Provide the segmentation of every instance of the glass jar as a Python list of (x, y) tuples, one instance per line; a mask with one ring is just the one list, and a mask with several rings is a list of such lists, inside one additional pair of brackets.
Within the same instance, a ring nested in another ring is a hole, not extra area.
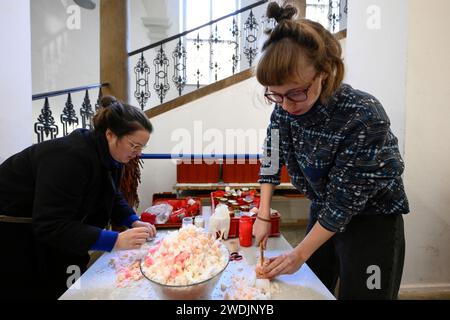
[(200, 228), (204, 228), (205, 226), (205, 222), (203, 216), (196, 216), (194, 220), (194, 223), (196, 227)]
[(244, 212), (249, 212), (250, 210), (250, 206), (245, 205), (241, 205), (243, 206), (240, 206), (240, 210)]
[(193, 218), (191, 217), (184, 217), (182, 220), (182, 228), (186, 227), (190, 225), (193, 225)]

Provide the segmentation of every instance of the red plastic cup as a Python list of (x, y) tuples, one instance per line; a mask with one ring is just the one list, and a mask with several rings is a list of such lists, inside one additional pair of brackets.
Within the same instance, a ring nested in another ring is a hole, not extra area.
[(252, 235), (253, 221), (251, 217), (246, 216), (242, 216), (239, 220), (239, 240), (240, 246), (245, 247), (250, 247), (252, 244)]

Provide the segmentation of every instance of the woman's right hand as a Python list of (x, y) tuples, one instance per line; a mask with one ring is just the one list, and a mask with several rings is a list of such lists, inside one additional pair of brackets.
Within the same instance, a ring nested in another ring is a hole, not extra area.
[[(253, 225), (253, 236), (255, 236), (255, 246), (259, 246), (262, 241), (262, 243), (264, 248), (266, 247), (266, 243), (271, 231), (271, 223), (269, 222), (264, 221), (260, 219), (256, 218), (256, 219)], [(265, 219), (270, 219), (270, 209), (266, 211), (267, 210), (262, 210), (262, 209), (258, 211), (257, 216), (258, 216)]]
[[(255, 237), (255, 245), (260, 246), (261, 241), (263, 246), (266, 249), (266, 243), (271, 231), (270, 212), (272, 195), (275, 188), (275, 186), (267, 183), (262, 183), (260, 191), (261, 193), (259, 209), (256, 209), (257, 216), (263, 219), (256, 218), (256, 220), (253, 226), (253, 234)], [(268, 220), (270, 221), (263, 221)]]
[(150, 237), (150, 233), (148, 228), (144, 227), (138, 227), (136, 228), (132, 228), (120, 233), (119, 234), (114, 247), (115, 251), (116, 250), (139, 249), (146, 241), (146, 239)]

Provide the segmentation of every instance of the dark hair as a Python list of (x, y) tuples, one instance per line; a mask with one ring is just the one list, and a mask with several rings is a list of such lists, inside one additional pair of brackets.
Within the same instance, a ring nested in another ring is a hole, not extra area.
[(104, 134), (108, 128), (117, 136), (120, 138), (137, 130), (145, 130), (152, 134), (153, 130), (153, 126), (145, 114), (139, 109), (133, 106), (121, 102), (112, 96), (104, 96), (100, 103), (101, 107), (97, 113), (93, 116), (93, 122), (94, 132), (97, 134)]
[(321, 72), (327, 75), (323, 83), (323, 88), (319, 99), (324, 104), (340, 86), (344, 77), (344, 64), (342, 58), (342, 49), (338, 40), (320, 24), (306, 19), (293, 19), (298, 10), (290, 5), (280, 7), (276, 2), (270, 2), (267, 9), (267, 17), (275, 19), (278, 23), (273, 29), (266, 32), (269, 36), (263, 46), (261, 55), (256, 70), (256, 78), (263, 86), (276, 85), (283, 85), (289, 82), (305, 81), (301, 73), (305, 62), (315, 68), (317, 72)]

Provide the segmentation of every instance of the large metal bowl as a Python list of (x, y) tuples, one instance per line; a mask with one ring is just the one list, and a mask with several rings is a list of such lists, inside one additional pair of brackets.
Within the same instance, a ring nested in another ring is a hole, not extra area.
[[(222, 270), (208, 279), (195, 283), (187, 285), (173, 285), (163, 284), (155, 281), (148, 277), (143, 270), (142, 265), (144, 261), (143, 259), (140, 264), (140, 268), (141, 272), (146, 279), (151, 283), (152, 287), (159, 297), (160, 299), (167, 300), (206, 300), (210, 298), (211, 294), (217, 283), (221, 277), (223, 272), (227, 267), (229, 263), (229, 259)], [(229, 257), (229, 252), (227, 247), (222, 243), (223, 248), (221, 249), (228, 254), (227, 256)]]

